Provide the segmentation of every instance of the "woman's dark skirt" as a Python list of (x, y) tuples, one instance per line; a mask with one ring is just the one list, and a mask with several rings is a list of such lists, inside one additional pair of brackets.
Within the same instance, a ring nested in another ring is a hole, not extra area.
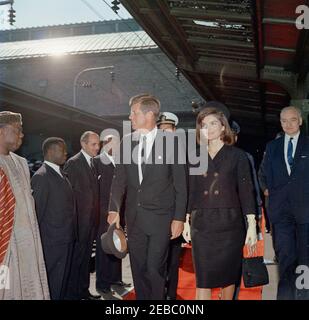
[(225, 287), (239, 282), (241, 276), (242, 254), (245, 238), (245, 229), (244, 218), (239, 208), (217, 208), (215, 209), (198, 209), (192, 213), (191, 222), (192, 251), (196, 277), (196, 282), (197, 288), (214, 288)]

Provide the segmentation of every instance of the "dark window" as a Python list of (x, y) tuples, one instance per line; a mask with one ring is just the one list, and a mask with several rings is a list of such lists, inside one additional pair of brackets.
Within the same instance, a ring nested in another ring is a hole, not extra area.
[(92, 26), (82, 26), (78, 27), (74, 27), (73, 31), (74, 33), (74, 35), (83, 35), (92, 34)]
[(119, 22), (118, 29), (119, 32), (123, 32), (136, 31), (141, 30), (141, 29), (138, 24), (134, 21), (129, 21), (131, 22)]
[(48, 38), (49, 32), (48, 30), (36, 30), (31, 32), (31, 39), (37, 40), (40, 39)]
[(116, 31), (115, 24), (104, 24), (100, 25), (95, 25), (95, 32), (96, 34), (107, 33), (112, 33)]
[(0, 32), (0, 42), (6, 42), (10, 41), (10, 38), (9, 33), (5, 32)]
[(71, 29), (69, 28), (56, 28), (51, 30), (51, 37), (54, 38), (62, 37), (71, 36)]
[(17, 41), (28, 40), (28, 32), (26, 31), (18, 31), (16, 32), (12, 32), (11, 36), (11, 40), (13, 41)]

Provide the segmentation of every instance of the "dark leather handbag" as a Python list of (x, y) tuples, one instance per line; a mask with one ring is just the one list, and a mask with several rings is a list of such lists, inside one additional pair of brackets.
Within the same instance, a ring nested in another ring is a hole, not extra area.
[(263, 257), (259, 256), (260, 257), (243, 258), (243, 265), (242, 263), (243, 271), (243, 278), (245, 287), (247, 288), (265, 285), (269, 283), (269, 278), (267, 268), (265, 264), (264, 263)]

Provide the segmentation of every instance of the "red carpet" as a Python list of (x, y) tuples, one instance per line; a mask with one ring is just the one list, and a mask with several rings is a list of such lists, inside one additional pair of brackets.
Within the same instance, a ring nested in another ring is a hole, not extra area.
[[(195, 299), (195, 277), (192, 259), (191, 250), (191, 245), (186, 245), (183, 249), (183, 253), (182, 258), (180, 263), (179, 276), (179, 280), (177, 292), (177, 300), (191, 300)], [(241, 286), (239, 291), (238, 300), (262, 300), (262, 288), (264, 287), (245, 288), (241, 280)], [(257, 256), (264, 256), (264, 240), (260, 240), (257, 244)], [(126, 300), (134, 300), (135, 296), (134, 289), (123, 298)], [(217, 300), (219, 299), (219, 289), (212, 289), (212, 299)], [(264, 217), (262, 217), (261, 226), (262, 234), (264, 239), (265, 222)], [(244, 256), (246, 257), (248, 255), (244, 247)]]

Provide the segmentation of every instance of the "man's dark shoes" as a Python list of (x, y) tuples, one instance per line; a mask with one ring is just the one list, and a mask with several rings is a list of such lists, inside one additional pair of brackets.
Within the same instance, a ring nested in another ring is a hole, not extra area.
[(107, 295), (109, 294), (113, 295), (115, 292), (110, 288), (97, 288), (96, 290), (99, 294), (103, 295)]
[(131, 283), (126, 283), (122, 281), (116, 281), (118, 282), (113, 282), (112, 285), (114, 285), (119, 286), (124, 288), (131, 287)]
[(92, 294), (89, 292), (88, 294), (82, 297), (82, 300), (97, 300), (101, 299), (101, 295), (93, 294)]

